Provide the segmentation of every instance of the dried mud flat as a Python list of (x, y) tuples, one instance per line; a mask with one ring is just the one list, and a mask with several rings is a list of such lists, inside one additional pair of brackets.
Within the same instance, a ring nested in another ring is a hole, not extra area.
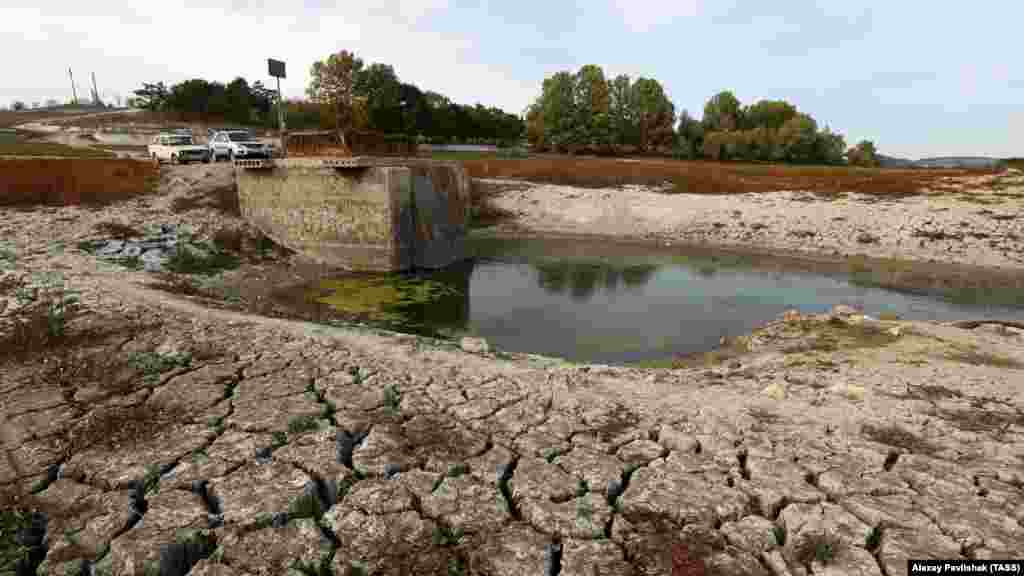
[[(34, 273), (60, 271), (81, 302), (45, 350), (29, 349), (2, 358), (5, 462), (0, 480), (19, 509), (43, 511), (24, 540), (42, 562), (38, 573), (242, 575), (313, 574), (647, 575), (686, 574), (904, 574), (907, 558), (1020, 558), (1024, 550), (1024, 330), (994, 323), (963, 328), (932, 323), (870, 320), (843, 309), (819, 318), (790, 314), (729, 345), (694, 368), (663, 370), (578, 366), (534, 357), (465, 351), (450, 343), (362, 330), (336, 328), (209, 308), (181, 296), (145, 288), (146, 274), (106, 265), (71, 247), (107, 220), (134, 227), (153, 221), (192, 225), (199, 235), (245, 224), (199, 200), (220, 197), (206, 189), (230, 183), (224, 167), (177, 167), (164, 172), (163, 194), (95, 210), (71, 208), (3, 212), (4, 238), (12, 238), (17, 256), (3, 275), (4, 287)], [(175, 213), (170, 207), (180, 198), (196, 200), (192, 209)], [(6, 292), (1, 321), (19, 314)]]

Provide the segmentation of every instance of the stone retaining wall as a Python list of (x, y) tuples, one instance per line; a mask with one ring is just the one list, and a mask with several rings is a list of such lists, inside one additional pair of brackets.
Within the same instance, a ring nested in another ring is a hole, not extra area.
[(352, 270), (369, 271), (395, 271), (418, 267), (442, 267), (463, 258), (463, 240), (468, 225), (469, 179), (458, 164), (409, 159), (402, 167), (396, 165), (343, 168), (324, 166), (320, 158), (290, 158), (272, 161), (267, 168), (251, 169), (239, 168), (237, 173), (240, 207), (244, 217), (278, 243), (300, 252), (318, 261)]

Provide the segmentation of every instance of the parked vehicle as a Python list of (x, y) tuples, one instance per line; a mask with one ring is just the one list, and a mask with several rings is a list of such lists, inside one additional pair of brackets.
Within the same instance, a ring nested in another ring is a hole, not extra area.
[(211, 139), (209, 145), (211, 156), (215, 162), (222, 158), (227, 158), (228, 160), (254, 158), (269, 159), (273, 154), (273, 148), (256, 140), (249, 131), (239, 130), (229, 130), (215, 133)]
[(191, 135), (177, 131), (170, 133), (162, 133), (155, 136), (147, 148), (150, 158), (158, 163), (165, 161), (186, 164), (192, 161), (200, 161), (206, 163), (210, 162), (210, 152), (207, 147), (195, 144)]

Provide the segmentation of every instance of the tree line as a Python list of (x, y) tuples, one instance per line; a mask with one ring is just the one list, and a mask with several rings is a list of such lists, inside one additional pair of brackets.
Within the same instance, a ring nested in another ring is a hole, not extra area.
[[(493, 143), (519, 141), (524, 129), (522, 118), (493, 107), (457, 104), (440, 93), (422, 90), (413, 84), (401, 81), (391, 65), (378, 63), (366, 64), (350, 52), (342, 51), (312, 65), (312, 79), (306, 91), (309, 98), (290, 100), (285, 103), (286, 122), (289, 129), (338, 128), (340, 121), (344, 128), (414, 136), (436, 143), (458, 142)], [(267, 88), (259, 81), (250, 84), (240, 76), (226, 85), (201, 79), (190, 79), (168, 87), (163, 82), (143, 84), (142, 88), (134, 91), (133, 105), (155, 111), (171, 112), (208, 118), (221, 118), (235, 123), (273, 127), (277, 125), (276, 92)]]
[(656, 79), (621, 75), (609, 80), (599, 65), (586, 65), (574, 73), (565, 70), (543, 80), (540, 94), (526, 111), (526, 137), (534, 150), (544, 151), (614, 155), (637, 153), (671, 154), (677, 158), (836, 164), (845, 163), (868, 166), (879, 164), (874, 144), (864, 140), (848, 150), (844, 137), (827, 127), (821, 128), (815, 119), (784, 100), (763, 100), (744, 106), (731, 91), (721, 91), (706, 102), (701, 120), (693, 119), (685, 109), (678, 116), (662, 85)]

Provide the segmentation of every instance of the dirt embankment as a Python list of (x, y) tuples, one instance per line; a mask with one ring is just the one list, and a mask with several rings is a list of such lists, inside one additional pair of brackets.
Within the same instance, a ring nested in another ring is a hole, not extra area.
[[(691, 368), (664, 370), (580, 366), (495, 352), (469, 353), (448, 342), (273, 319), (204, 307), (200, 302), (144, 287), (149, 274), (99, 262), (75, 244), (115, 230), (161, 223), (190, 227), (201, 238), (226, 227), (247, 230), (218, 192), (230, 186), (230, 169), (221, 165), (165, 168), (159, 193), (100, 208), (0, 209), (1, 268), (3, 452), (19, 465), (0, 468), (0, 486), (22, 498), (4, 507), (0, 563), (30, 560), (52, 573), (88, 571), (117, 574), (323, 574), (618, 574), (904, 574), (907, 558), (1020, 558), (1024, 550), (1024, 392), (1017, 384), (1024, 373), (1024, 330), (988, 324), (966, 329), (929, 323), (871, 321), (844, 309), (819, 318), (790, 314)], [(553, 204), (561, 194), (612, 194), (537, 187), (517, 194)], [(65, 288), (30, 287), (48, 273), (61, 272)], [(77, 291), (77, 301), (54, 307), (68, 289)], [(781, 209), (746, 201), (766, 217)], [(640, 202), (648, 192), (613, 192)], [(6, 526), (20, 527), (22, 538), (14, 543)]]
[(944, 181), (944, 190), (899, 196), (859, 193), (822, 196), (804, 192), (770, 192), (739, 194), (666, 194), (663, 188), (630, 185), (619, 188), (581, 188), (503, 180), (482, 180), (478, 185), (498, 191), (491, 195), (491, 206), (511, 216), (503, 228), (545, 233), (578, 234), (793, 253), (830, 258), (860, 255), (871, 257), (1020, 269), (1024, 268), (1024, 174), (1013, 170), (999, 175), (961, 176)]

